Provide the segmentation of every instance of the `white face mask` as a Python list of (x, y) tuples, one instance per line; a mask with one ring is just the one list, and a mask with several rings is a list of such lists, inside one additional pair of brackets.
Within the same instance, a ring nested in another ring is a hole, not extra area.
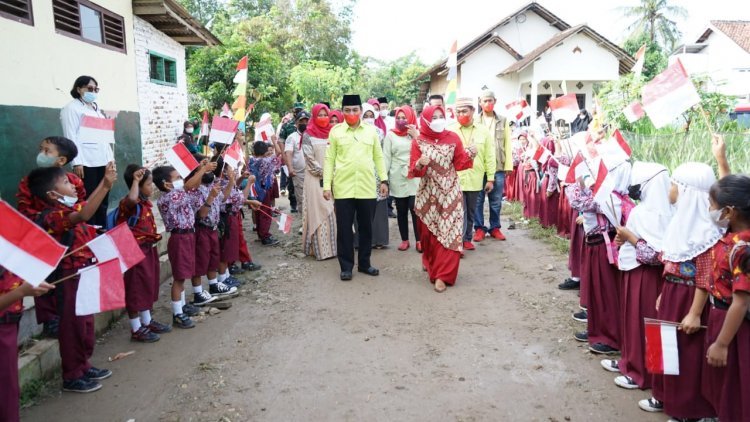
[(64, 205), (68, 207), (72, 207), (77, 203), (78, 199), (77, 197), (73, 196), (69, 196), (61, 194), (55, 191), (51, 191), (58, 195), (57, 201)]
[(386, 117), (388, 116), (389, 112), (389, 110), (385, 109), (381, 109), (380, 112), (381, 117), (385, 118)]
[(722, 209), (710, 210), (709, 213), (712, 220), (716, 226), (722, 229), (727, 229), (729, 225), (729, 219), (721, 217), (724, 210), (724, 208), (720, 208)]
[(364, 117), (363, 122), (371, 125), (374, 125), (375, 119), (373, 118), (365, 118)]
[(446, 120), (443, 118), (440, 119), (432, 120), (429, 125), (431, 130), (437, 133), (440, 133), (444, 131), (446, 126)]
[(172, 182), (172, 186), (174, 190), (183, 190), (184, 186), (184, 182), (182, 179), (178, 179)]

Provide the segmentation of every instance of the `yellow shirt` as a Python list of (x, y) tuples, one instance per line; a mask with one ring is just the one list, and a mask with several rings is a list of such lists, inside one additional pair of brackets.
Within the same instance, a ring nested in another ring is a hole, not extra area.
[(464, 127), (457, 123), (450, 125), (447, 129), (457, 133), (465, 148), (475, 144), (477, 150), (477, 154), (474, 159), (473, 168), (458, 172), (462, 191), (479, 191), (483, 189), (483, 179), (486, 175), (488, 181), (494, 181), (494, 175), (496, 170), (495, 143), (488, 129), (483, 125), (473, 122), (470, 126)]
[(382, 150), (375, 127), (361, 123), (356, 129), (352, 129), (347, 123), (340, 123), (332, 128), (329, 135), (330, 144), (327, 150), (324, 166), (324, 175), (323, 190), (330, 190), (333, 184), (333, 194), (335, 199), (376, 199), (375, 173), (376, 171), (381, 181), (387, 181), (388, 177), (384, 164)]

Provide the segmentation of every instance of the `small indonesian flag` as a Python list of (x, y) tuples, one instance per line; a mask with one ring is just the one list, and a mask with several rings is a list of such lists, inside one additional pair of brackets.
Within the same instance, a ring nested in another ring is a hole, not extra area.
[(292, 217), (289, 215), (285, 213), (281, 213), (279, 218), (277, 222), (278, 224), (279, 229), (285, 234), (286, 234), (290, 233), (291, 229), (292, 221)]
[(200, 165), (183, 143), (178, 143), (165, 152), (165, 157), (172, 166), (177, 170), (181, 177), (185, 178), (196, 168)]
[(642, 118), (645, 114), (644, 110), (640, 102), (634, 101), (623, 109), (622, 111), (629, 123), (633, 123)]
[(34, 286), (38, 285), (55, 270), (65, 253), (67, 248), (60, 244), (39, 226), (21, 214), (4, 201), (0, 201), (0, 260), (0, 264), (8, 270)]
[(585, 158), (584, 158), (582, 153), (579, 151), (574, 158), (573, 162), (571, 164), (570, 168), (564, 181), (567, 184), (571, 184), (576, 182), (577, 177), (576, 170), (579, 166), (585, 162)]
[(595, 199), (600, 198), (607, 198), (611, 193), (614, 187), (607, 183), (608, 170), (603, 160), (599, 160), (599, 164), (596, 176), (595, 182), (591, 189)]
[(449, 81), (457, 78), (457, 40), (454, 40), (451, 46), (450, 52), (446, 64), (447, 69), (448, 67), (448, 71), (447, 80)]
[(139, 245), (132, 232), (126, 223), (121, 223), (114, 228), (90, 241), (87, 245), (89, 249), (93, 252), (99, 262), (108, 261), (112, 259), (118, 259), (123, 273), (134, 266), (141, 262), (145, 257)]
[(531, 115), (531, 110), (526, 100), (524, 99), (520, 99), (510, 103), (505, 106), (507, 112), (507, 116), (516, 120), (523, 120)]
[(615, 140), (620, 147), (628, 157), (632, 157), (632, 150), (631, 148), (624, 137), (619, 130), (620, 129), (615, 129), (614, 133), (613, 131), (613, 136)]
[(230, 118), (214, 117), (211, 126), (209, 141), (224, 144), (231, 144), (234, 140), (238, 125), (239, 122)]
[(120, 309), (125, 307), (125, 291), (123, 275), (120, 269), (120, 264), (116, 258), (91, 267), (87, 267), (79, 271), (80, 277), (76, 297), (76, 315), (81, 316), (90, 315), (111, 310)]
[(570, 169), (570, 167), (560, 164), (558, 164), (558, 168), (557, 177), (559, 181), (563, 183), (568, 183), (566, 182)]
[(245, 56), (241, 59), (240, 59), (236, 67), (236, 70), (240, 71), (238, 70), (248, 69), (248, 58), (249, 57)]
[(238, 170), (239, 164), (243, 162), (243, 156), (242, 149), (239, 143), (234, 142), (230, 147), (226, 149), (223, 155), (223, 159), (225, 164), (229, 165), (233, 169)]
[(536, 150), (533, 156), (533, 159), (543, 165), (549, 160), (552, 155), (550, 151), (548, 149), (541, 145), (539, 145)]
[(657, 129), (668, 124), (689, 108), (700, 102), (700, 98), (693, 84), (679, 59), (676, 61), (641, 89), (643, 108)]
[(632, 70), (636, 77), (640, 77), (642, 72), (645, 61), (646, 43), (636, 52), (635, 56), (636, 62), (633, 67)]
[(573, 122), (580, 111), (577, 99), (575, 94), (571, 93), (549, 100), (548, 103), (555, 119), (562, 119), (569, 123)]
[(206, 109), (203, 113), (203, 117), (202, 121), (201, 126), (199, 137), (209, 136), (209, 125), (208, 112)]
[(258, 193), (254, 183), (253, 183), (250, 188), (250, 195), (252, 198), (257, 199), (258, 197)]
[(260, 121), (255, 124), (255, 141), (261, 140), (265, 142), (269, 142), (274, 134), (275, 134), (273, 125), (271, 115), (265, 112), (261, 117)]
[(230, 109), (228, 103), (227, 105), (226, 101), (222, 107), (222, 110), (220, 114), (220, 117), (231, 117), (232, 115), (232, 113)]
[(85, 115), (81, 119), (78, 135), (79, 141), (83, 143), (95, 143), (106, 142), (111, 144), (115, 142), (114, 134), (115, 126), (115, 120)]
[(679, 357), (677, 339), (677, 324), (667, 323), (661, 321), (644, 318), (645, 336), (645, 361), (647, 370), (652, 374), (679, 375)]

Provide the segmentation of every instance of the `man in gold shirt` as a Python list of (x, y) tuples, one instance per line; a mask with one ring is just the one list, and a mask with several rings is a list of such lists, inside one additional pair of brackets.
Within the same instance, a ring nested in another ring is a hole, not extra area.
[[(376, 277), (380, 271), (371, 265), (370, 259), (372, 246), (372, 223), (376, 202), (376, 188), (380, 190), (380, 196), (388, 197), (388, 180), (379, 139), (374, 127), (361, 124), (362, 103), (359, 95), (344, 95), (342, 103), (342, 109), (345, 121), (331, 128), (324, 166), (323, 194), (326, 201), (334, 197), (337, 227), (337, 242), (338, 258), (341, 270), (340, 278), (344, 281), (351, 280), (354, 261), (352, 225), (356, 214), (358, 225), (359, 242), (358, 255), (358, 271)], [(382, 182), (376, 187), (375, 171)]]

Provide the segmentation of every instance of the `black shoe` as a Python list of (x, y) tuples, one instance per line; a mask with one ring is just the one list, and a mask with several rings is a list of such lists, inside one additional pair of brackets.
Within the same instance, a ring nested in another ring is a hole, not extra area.
[(83, 375), (90, 380), (97, 381), (103, 380), (108, 378), (112, 376), (112, 371), (108, 369), (99, 369), (94, 367), (90, 367)]
[(392, 211), (394, 210), (388, 210), (388, 217), (391, 218), (397, 218), (397, 215)]
[(244, 262), (241, 266), (243, 270), (250, 271), (256, 271), (261, 269), (263, 267), (259, 264), (258, 264), (251, 262)]
[(216, 283), (209, 286), (209, 290), (210, 294), (214, 297), (224, 296), (228, 296), (237, 293), (237, 287), (228, 287), (225, 283), (221, 282)]
[(50, 338), (58, 338), (59, 334), (59, 318), (54, 318), (51, 320), (43, 323), (43, 333), (42, 331), (43, 336)]
[(600, 354), (610, 355), (619, 353), (619, 350), (606, 345), (601, 343), (597, 343), (589, 346), (589, 350), (593, 353)]
[(195, 325), (194, 321), (191, 318), (184, 314), (173, 315), (173, 326), (179, 328), (186, 329), (193, 328)]
[(63, 391), (79, 393), (88, 393), (96, 391), (102, 388), (102, 386), (99, 382), (91, 380), (85, 377), (81, 377), (81, 378), (73, 380), (63, 380)]
[(570, 278), (568, 278), (558, 285), (559, 290), (576, 290), (580, 289), (580, 281), (577, 281)]
[(148, 329), (152, 332), (157, 334), (161, 334), (171, 332), (172, 328), (170, 325), (164, 324), (152, 319), (148, 326)]
[(342, 271), (340, 274), (340, 279), (343, 281), (348, 281), (352, 280), (352, 272), (350, 271)]
[(232, 275), (243, 274), (244, 272), (244, 268), (241, 268), (236, 265), (231, 265), (228, 269), (229, 273)]
[(194, 299), (193, 304), (196, 306), (203, 306), (216, 300), (216, 298), (211, 295), (208, 291), (204, 290), (200, 293), (194, 293)]
[(366, 269), (364, 269), (358, 268), (358, 272), (367, 274), (371, 276), (378, 276), (379, 274), (379, 270), (376, 268), (371, 266)]
[(183, 313), (188, 316), (191, 317), (198, 316), (200, 312), (199, 308), (192, 304), (187, 304), (182, 307), (182, 309)]
[(292, 213), (298, 213), (298, 210), (295, 208), (293, 208), (289, 211)]
[(580, 322), (587, 323), (587, 311), (585, 310), (581, 310), (581, 311), (574, 313), (572, 316), (573, 319)]
[(574, 339), (581, 342), (588, 342), (588, 335), (587, 331), (582, 331), (574, 334)]
[(152, 343), (160, 340), (159, 335), (149, 330), (149, 328), (145, 326), (141, 326), (136, 332), (131, 332), (131, 341), (146, 343)]
[(273, 246), (278, 244), (279, 242), (280, 241), (272, 236), (270, 236), (261, 240), (262, 245), (267, 246)]

